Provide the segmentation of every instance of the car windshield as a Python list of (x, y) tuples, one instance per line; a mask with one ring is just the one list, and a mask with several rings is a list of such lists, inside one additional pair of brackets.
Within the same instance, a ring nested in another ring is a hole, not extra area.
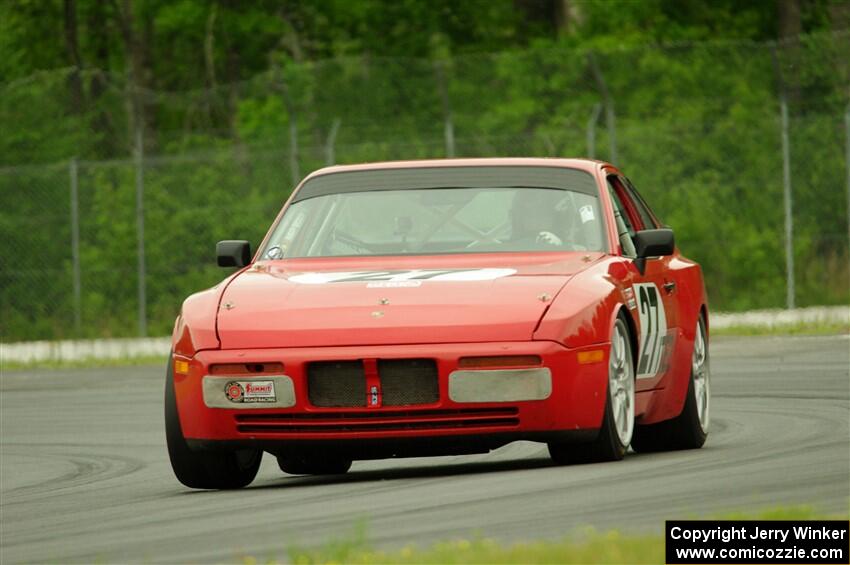
[(404, 255), (456, 253), (554, 251), (599, 251), (603, 249), (603, 225), (596, 196), (583, 191), (553, 188), (483, 186), (459, 188), (407, 188), (395, 190), (386, 187), (370, 191), (351, 191), (313, 196), (290, 204), (268, 241), (260, 258)]

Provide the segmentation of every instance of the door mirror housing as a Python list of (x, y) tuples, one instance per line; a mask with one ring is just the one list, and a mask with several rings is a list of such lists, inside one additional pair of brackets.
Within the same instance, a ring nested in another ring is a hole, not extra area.
[(650, 229), (637, 232), (633, 239), (637, 257), (642, 258), (672, 255), (675, 248), (674, 234), (672, 229), (666, 228)]
[(653, 229), (638, 231), (633, 238), (636, 252), (635, 264), (641, 274), (645, 273), (646, 262), (647, 258), (651, 257), (666, 256), (673, 254), (675, 247), (673, 230), (669, 228), (662, 228), (658, 229)]
[(218, 266), (223, 267), (243, 267), (249, 264), (251, 260), (251, 255), (250, 242), (243, 240), (225, 240), (218, 242), (216, 246), (217, 262)]

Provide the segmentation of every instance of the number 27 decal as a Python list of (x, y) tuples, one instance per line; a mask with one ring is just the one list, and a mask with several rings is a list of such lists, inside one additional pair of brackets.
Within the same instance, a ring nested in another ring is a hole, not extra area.
[(656, 285), (651, 283), (642, 283), (632, 285), (637, 296), (640, 325), (640, 356), (638, 361), (637, 378), (651, 378), (657, 376), (661, 367), (667, 341), (667, 321), (663, 301)]

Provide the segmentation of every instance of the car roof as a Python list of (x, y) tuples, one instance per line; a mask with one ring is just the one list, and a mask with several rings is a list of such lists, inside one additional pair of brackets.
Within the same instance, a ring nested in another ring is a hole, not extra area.
[(335, 165), (316, 170), (307, 176), (304, 181), (317, 176), (336, 173), (357, 171), (434, 167), (513, 166), (563, 167), (581, 170), (593, 174), (599, 168), (608, 164), (602, 161), (579, 158), (550, 158), (528, 157), (499, 157), (497, 158), (463, 158), (391, 161), (375, 162), (347, 165)]

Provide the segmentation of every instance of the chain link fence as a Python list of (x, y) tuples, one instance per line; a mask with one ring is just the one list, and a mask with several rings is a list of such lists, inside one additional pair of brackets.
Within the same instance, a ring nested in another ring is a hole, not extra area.
[[(96, 101), (76, 115), (67, 110), (67, 69), (0, 86), (0, 123), (17, 123), (16, 134), (0, 141), (0, 306), (0, 337), (3, 341), (168, 334), (184, 296), (220, 281), (224, 273), (213, 265), (216, 240), (242, 237), (257, 244), (296, 182), (309, 171), (330, 163), (462, 156), (589, 156), (612, 161), (629, 175), (665, 223), (674, 228), (683, 253), (702, 263), (713, 308), (727, 310), (850, 303), (850, 33), (806, 37), (788, 44), (713, 43), (590, 52), (550, 47), (441, 60), (348, 58), (306, 64), (286, 63), (248, 81), (185, 92), (152, 92), (100, 71), (82, 70), (86, 83), (105, 85)], [(49, 164), (11, 162), (9, 155), (37, 155)]]

